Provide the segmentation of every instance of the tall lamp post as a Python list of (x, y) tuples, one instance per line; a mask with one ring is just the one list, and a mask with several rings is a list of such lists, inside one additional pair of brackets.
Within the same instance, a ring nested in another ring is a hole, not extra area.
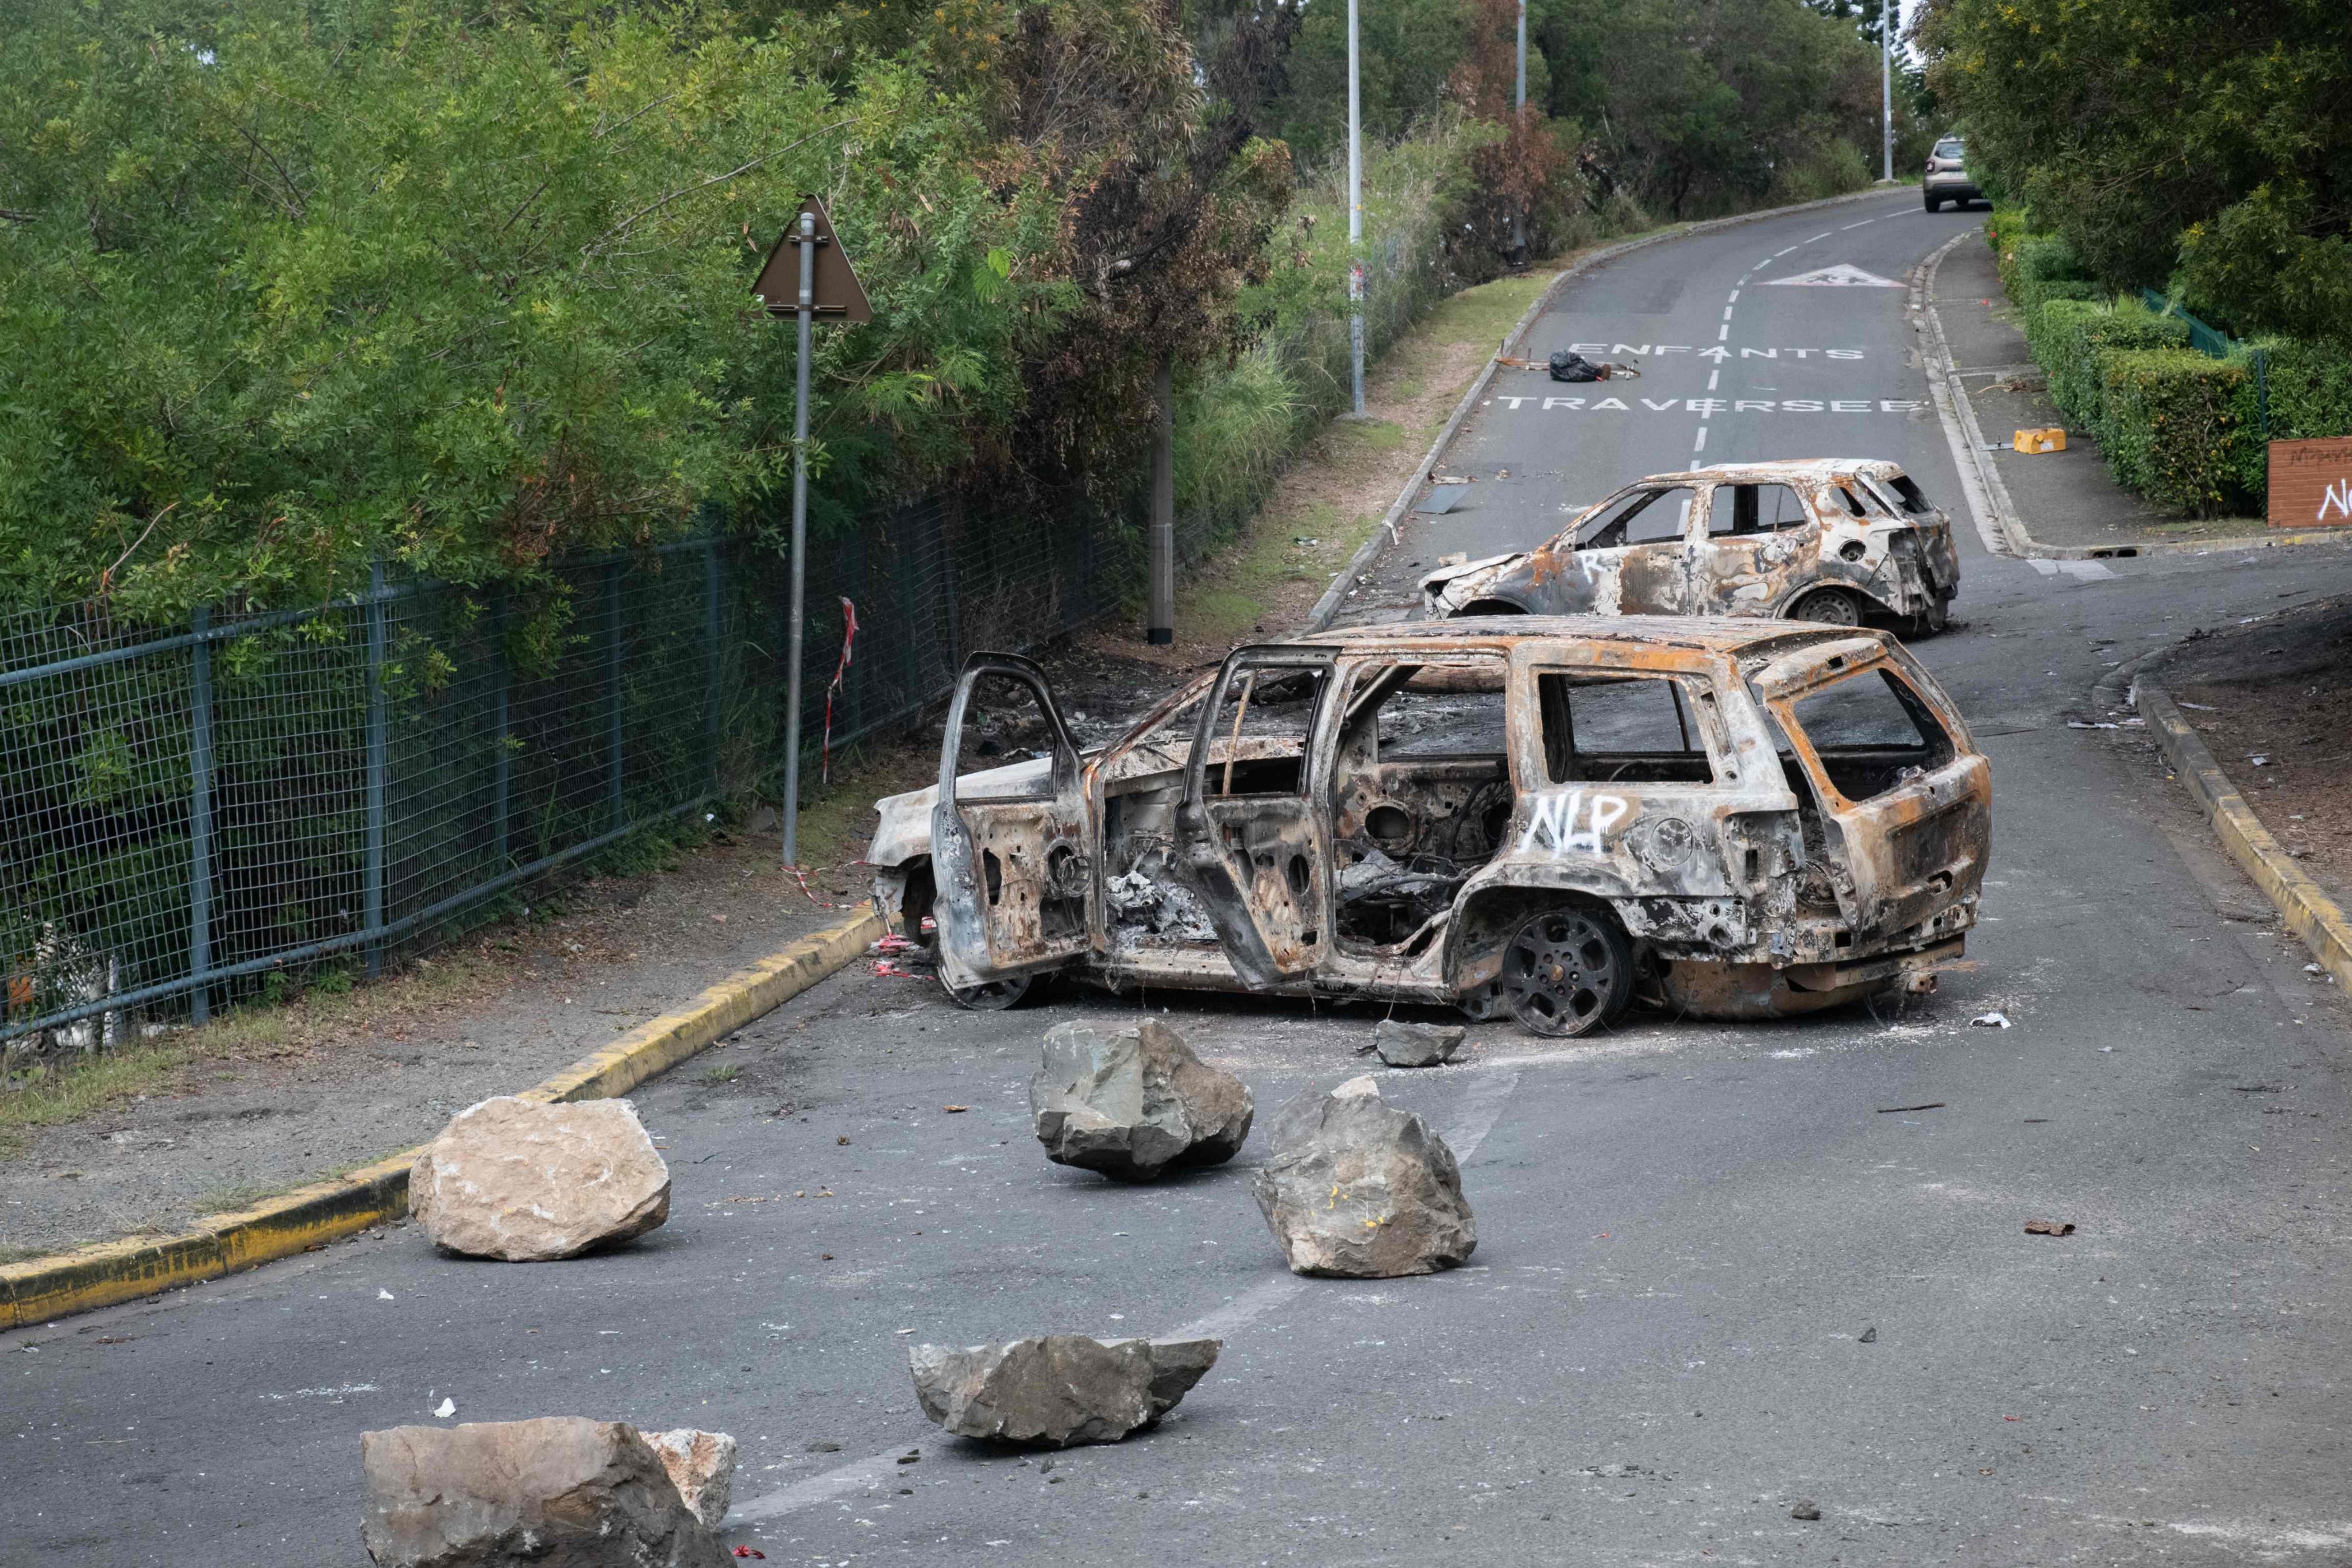
[(1349, 233), (1349, 248), (1350, 353), (1353, 415), (1360, 417), (1365, 414), (1363, 363), (1365, 330), (1362, 310), (1364, 280), (1360, 249), (1362, 230), (1360, 121), (1359, 47), (1359, 0), (1348, 0), (1347, 40), (1348, 46)]
[[(1527, 0), (1518, 0), (1517, 22), (1515, 111), (1523, 122), (1527, 99)], [(1514, 215), (1514, 263), (1519, 265), (1525, 264), (1527, 245), (1525, 220), (1525, 206), (1523, 201)]]
[(1895, 179), (1893, 157), (1894, 141), (1891, 89), (1892, 37), (1899, 20), (1900, 0), (1881, 0), (1882, 68), (1882, 129), (1884, 166), (1883, 180), (1891, 184)]

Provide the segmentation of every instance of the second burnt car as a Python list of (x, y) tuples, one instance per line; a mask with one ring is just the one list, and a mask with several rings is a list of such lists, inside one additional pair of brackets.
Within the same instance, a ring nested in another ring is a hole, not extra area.
[[(1990, 770), (1952, 704), (1910, 653), (1883, 632), (1716, 619), (1529, 617), (1366, 627), (1237, 650), (1105, 748), (1082, 753), (1036, 665), (1011, 655), (975, 655), (953, 696), (935, 787), (882, 800), (873, 847), (878, 906), (908, 934), (934, 931), (940, 979), (965, 1005), (1009, 1005), (1037, 975), (1061, 971), (1111, 987), (1201, 988), (1448, 1003), (1480, 1019), (1506, 1013), (1538, 1035), (1578, 1035), (1641, 1001), (1717, 1016), (1764, 1017), (1844, 1003), (1900, 984), (1957, 957), (1974, 921), (1990, 845)], [(967, 753), (1034, 744), (1029, 759), (967, 773)]]
[(1648, 477), (1581, 510), (1566, 529), (1535, 550), (1440, 568), (1420, 583), (1429, 617), (1507, 614), (1648, 614), (1778, 617), (1853, 626), (1884, 617), (1916, 634), (1941, 630), (1960, 579), (1949, 519), (1895, 462), (1876, 459), (1824, 458), (1719, 466)]

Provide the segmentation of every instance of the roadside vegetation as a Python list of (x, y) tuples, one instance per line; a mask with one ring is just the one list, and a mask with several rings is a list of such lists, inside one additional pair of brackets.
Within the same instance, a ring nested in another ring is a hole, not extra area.
[(1999, 204), (1987, 230), (2030, 346), (2069, 426), (2095, 436), (2116, 480), (2164, 506), (2195, 517), (2262, 510), (2269, 440), (2352, 435), (2352, 125), (2340, 110), (2352, 89), (2352, 43), (2341, 5), (2307, 0), (2232, 13), (2227, 26), (2186, 0), (1939, 0), (1918, 27), (1931, 88), (1969, 135), (1969, 168)]

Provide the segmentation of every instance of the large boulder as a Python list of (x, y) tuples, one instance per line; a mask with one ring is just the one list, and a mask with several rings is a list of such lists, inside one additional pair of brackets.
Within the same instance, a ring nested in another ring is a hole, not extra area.
[(410, 1174), (409, 1210), (438, 1245), (451, 1252), (517, 1262), (565, 1258), (652, 1230), (668, 1218), (670, 1186), (667, 1167), (625, 1099), (553, 1104), (500, 1096), (461, 1110), (416, 1160)]
[(1170, 1170), (1219, 1163), (1229, 1160), (1245, 1141), (1255, 1113), (1252, 1093), (1238, 1079), (1202, 1063), (1176, 1030), (1149, 1016), (1137, 1026), (1107, 1036), (1084, 1022), (1058, 1025), (1045, 1037), (1042, 1065), (1029, 1084), (1034, 1131), (1051, 1160), (1126, 1180), (1150, 1180)]
[(679, 1428), (647, 1436), (647, 1439), (688, 1508), (707, 1526), (717, 1531), (729, 1510), (739, 1446), (730, 1434), (690, 1428)]
[(1309, 1089), (1282, 1109), (1270, 1129), (1271, 1152), (1254, 1178), (1254, 1192), (1292, 1270), (1303, 1274), (1381, 1279), (1433, 1272), (1464, 1263), (1475, 1247), (1475, 1227), (1452, 1151), (1419, 1115), (1384, 1104), (1376, 1079), (1364, 1075), (1326, 1094)]
[(1162, 1341), (1130, 1339), (1106, 1342), (1084, 1336), (1053, 1335), (962, 1349), (922, 1344), (909, 1349), (909, 1363), (919, 1401), (928, 1416), (959, 1436), (1064, 1446), (1112, 1442), (1157, 1421), (1213, 1365), (1223, 1343), (1219, 1340)]
[(362, 1542), (377, 1568), (715, 1568), (731, 1560), (715, 1534), (684, 1500), (654, 1447), (627, 1424), (558, 1416), (514, 1422), (401, 1427), (362, 1434), (366, 1494)]

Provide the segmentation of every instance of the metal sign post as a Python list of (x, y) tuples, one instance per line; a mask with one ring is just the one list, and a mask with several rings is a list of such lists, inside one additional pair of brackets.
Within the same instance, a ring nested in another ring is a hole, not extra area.
[[(782, 853), (784, 865), (796, 866), (806, 544), (806, 478), (813, 323), (816, 317), (862, 322), (873, 320), (869, 303), (835, 236), (823, 203), (814, 195), (805, 195), (794, 226), (776, 244), (752, 289), (772, 315), (793, 314), (797, 319), (793, 479), (788, 629), (785, 769)], [(782, 304), (787, 275), (795, 276), (791, 305)], [(784, 260), (787, 246), (797, 253), (792, 261)]]

